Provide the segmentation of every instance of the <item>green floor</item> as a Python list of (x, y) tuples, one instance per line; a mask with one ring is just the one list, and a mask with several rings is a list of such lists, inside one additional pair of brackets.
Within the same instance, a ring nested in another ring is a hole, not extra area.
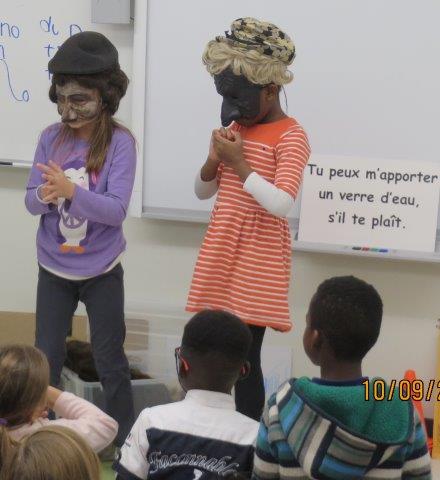
[(115, 472), (111, 469), (111, 463), (103, 463), (102, 476), (102, 480), (114, 480), (115, 476)]

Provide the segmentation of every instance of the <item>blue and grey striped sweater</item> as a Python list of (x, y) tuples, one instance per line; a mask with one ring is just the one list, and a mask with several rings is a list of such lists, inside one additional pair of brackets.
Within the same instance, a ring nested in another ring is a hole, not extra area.
[(320, 385), (305, 377), (285, 383), (270, 399), (264, 413), (259, 432), (256, 449), (253, 480), (303, 480), (307, 479), (340, 480), (368, 479), (381, 480), (431, 480), (430, 457), (428, 452), (424, 429), (411, 402), (404, 402), (394, 396), (391, 401), (365, 400), (365, 386), (338, 386)]

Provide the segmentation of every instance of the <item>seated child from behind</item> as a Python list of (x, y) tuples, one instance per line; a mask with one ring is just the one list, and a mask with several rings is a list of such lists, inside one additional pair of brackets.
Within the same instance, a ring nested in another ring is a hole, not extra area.
[(303, 340), (304, 348), (311, 361), (321, 369), (321, 377), (312, 379), (304, 377), (286, 382), (269, 401), (262, 419), (257, 443), (253, 479), (292, 479), (325, 478), (329, 480), (352, 479), (409, 479), (426, 480), (431, 479), (430, 461), (423, 427), (411, 401), (402, 401), (395, 394), (390, 402), (366, 399), (366, 381), (373, 392), (373, 381), (362, 375), (362, 360), (376, 342), (380, 331), (382, 316), (382, 301), (374, 287), (352, 276), (332, 278), (323, 282), (311, 300)]
[[(18, 441), (25, 436), (45, 426), (59, 425), (73, 429), (82, 436), (94, 451), (99, 452), (112, 442), (118, 432), (118, 424), (115, 420), (91, 403), (70, 393), (61, 391), (49, 385), (49, 366), (45, 355), (39, 350), (31, 346), (11, 344), (0, 346), (0, 445), (6, 445), (11, 441)], [(56, 420), (48, 420), (47, 415), (47, 409), (53, 410), (58, 417), (63, 417)]]
[(84, 439), (70, 428), (50, 425), (43, 427), (24, 437), (18, 442), (13, 441), (8, 450), (8, 454), (0, 462), (1, 467), (0, 478), (4, 480), (100, 480), (100, 464), (97, 456)]
[(255, 441), (258, 430), (257, 422), (237, 412), (231, 392), (235, 383), (249, 373), (249, 365), (246, 360), (252, 337), (248, 327), (237, 316), (221, 311), (206, 310), (198, 313), (185, 326), (181, 347), (176, 349), (176, 365), (179, 379), (183, 389), (187, 392), (185, 399), (180, 402), (148, 408), (141, 413), (121, 450), (120, 459), (113, 465), (118, 474), (117, 478), (127, 480), (189, 478), (204, 479), (225, 477), (236, 472), (251, 472)]

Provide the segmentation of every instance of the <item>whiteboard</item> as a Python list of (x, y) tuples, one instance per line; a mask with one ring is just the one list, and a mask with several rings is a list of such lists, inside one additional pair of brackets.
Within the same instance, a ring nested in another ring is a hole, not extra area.
[[(193, 192), (194, 177), (206, 158), (211, 130), (219, 127), (221, 98), (217, 95), (211, 78), (201, 63), (203, 48), (209, 40), (229, 29), (231, 21), (242, 16), (253, 16), (271, 21), (278, 25), (293, 37), (297, 48), (297, 57), (293, 65), (295, 80), (286, 87), (289, 114), (297, 119), (308, 133), (313, 152), (322, 155), (340, 155), (373, 158), (420, 160), (440, 162), (440, 144), (438, 137), (440, 102), (439, 88), (440, 78), (440, 30), (438, 26), (440, 3), (436, 0), (371, 0), (364, 2), (349, 0), (224, 0), (217, 2), (202, 0), (148, 0), (146, 37), (139, 36), (135, 42), (146, 42), (146, 58), (135, 59), (146, 62), (145, 82), (138, 82), (145, 96), (145, 117), (139, 117), (136, 123), (143, 126), (143, 210), (146, 215), (182, 219), (206, 218), (213, 201), (198, 201)], [(298, 204), (291, 216), (296, 219), (300, 213)]]
[[(0, 0), (0, 113), (1, 117), (0, 130), (0, 161), (31, 163), (39, 135), (44, 128), (58, 120), (57, 107), (48, 100), (48, 91), (50, 84), (47, 64), (58, 48), (69, 36), (83, 30), (94, 30), (105, 34), (118, 48), (121, 66), (130, 78), (132, 59), (133, 27), (129, 25), (104, 25), (91, 23), (91, 0), (86, 0)], [(128, 127), (131, 123), (131, 89), (123, 100), (117, 115)]]

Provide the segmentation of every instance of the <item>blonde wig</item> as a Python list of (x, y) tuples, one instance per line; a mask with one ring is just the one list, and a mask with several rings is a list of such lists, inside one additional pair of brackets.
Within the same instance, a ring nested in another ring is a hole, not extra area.
[(290, 83), (293, 79), (293, 74), (288, 69), (287, 65), (278, 59), (270, 56), (265, 55), (254, 49), (249, 49), (233, 45), (229, 42), (225, 41), (212, 40), (207, 45), (203, 54), (202, 60), (208, 71), (212, 76), (217, 75), (226, 69), (230, 68), (235, 75), (243, 75), (251, 82), (258, 85), (263, 85), (274, 84), (280, 86)]

